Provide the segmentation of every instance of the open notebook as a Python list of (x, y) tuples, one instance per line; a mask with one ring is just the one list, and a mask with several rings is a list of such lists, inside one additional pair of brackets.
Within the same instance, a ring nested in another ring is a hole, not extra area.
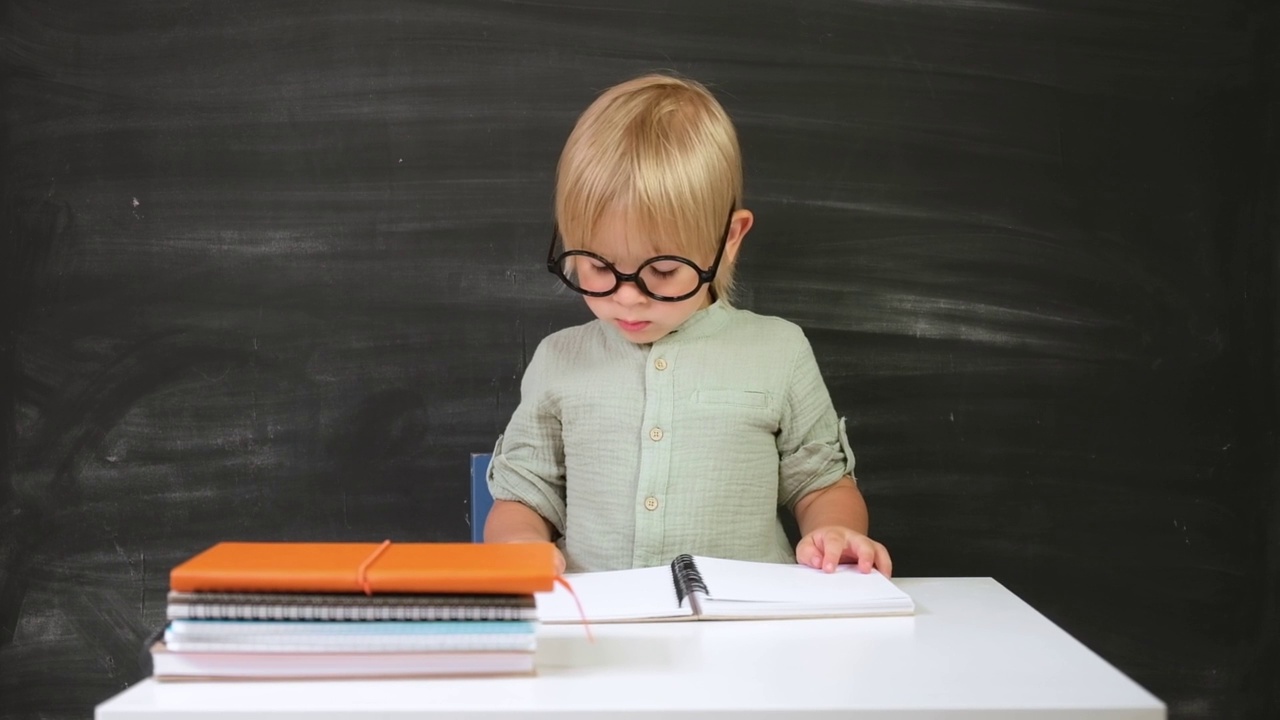
[[(565, 576), (576, 592), (589, 623), (688, 620), (764, 619), (888, 615), (913, 615), (915, 606), (910, 597), (877, 571), (863, 575), (855, 566), (843, 565), (831, 574), (800, 565), (765, 563), (680, 555), (668, 566), (588, 573), (570, 573)], [(546, 623), (577, 623), (583, 620), (573, 599), (563, 587), (557, 586), (553, 591), (536, 594), (539, 619)]]

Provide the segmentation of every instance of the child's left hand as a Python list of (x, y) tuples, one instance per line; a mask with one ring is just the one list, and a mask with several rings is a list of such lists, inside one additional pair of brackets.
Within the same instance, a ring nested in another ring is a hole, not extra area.
[(842, 526), (826, 526), (813, 530), (798, 543), (795, 554), (797, 563), (815, 568), (820, 568), (825, 572), (834, 572), (838, 564), (845, 561), (856, 562), (860, 571), (867, 574), (874, 567), (887, 577), (891, 577), (892, 563), (886, 547), (863, 534)]

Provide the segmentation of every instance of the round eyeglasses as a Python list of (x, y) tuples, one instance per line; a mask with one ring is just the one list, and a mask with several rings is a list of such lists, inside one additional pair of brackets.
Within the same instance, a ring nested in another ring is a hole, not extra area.
[(655, 300), (665, 302), (676, 302), (688, 299), (697, 294), (702, 286), (713, 281), (722, 258), (732, 220), (734, 203), (731, 205), (714, 261), (708, 269), (702, 270), (693, 260), (675, 255), (660, 255), (644, 260), (633, 273), (623, 273), (601, 255), (585, 250), (569, 250), (555, 256), (555, 249), (561, 240), (557, 224), (553, 231), (547, 261), (547, 269), (561, 279), (566, 286), (581, 294), (592, 297), (603, 297), (613, 294), (625, 282), (633, 282), (642, 293)]

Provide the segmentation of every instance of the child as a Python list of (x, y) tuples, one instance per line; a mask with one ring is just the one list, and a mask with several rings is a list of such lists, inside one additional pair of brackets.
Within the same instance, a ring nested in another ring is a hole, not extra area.
[[(608, 89), (584, 112), (567, 141), (557, 168), (556, 222), (547, 267), (583, 297), (598, 320), (552, 334), (539, 345), (523, 376), (521, 401), (494, 451), (488, 482), (495, 502), (485, 527), (486, 542), (557, 541), (568, 571), (591, 571), (662, 565), (681, 553), (771, 562), (797, 562), (830, 571), (843, 560), (890, 574), (892, 565), (885, 547), (867, 537), (868, 510), (851, 474), (854, 459), (802, 329), (789, 322), (733, 308), (729, 303), (734, 264), (754, 215), (737, 205), (742, 197), (741, 161), (734, 127), (718, 102), (697, 82), (651, 74)], [(779, 518), (780, 507), (794, 513), (803, 537), (793, 549)]]

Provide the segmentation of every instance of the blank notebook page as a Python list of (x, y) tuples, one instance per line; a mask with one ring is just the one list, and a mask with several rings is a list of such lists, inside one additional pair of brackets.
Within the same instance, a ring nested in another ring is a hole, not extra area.
[(910, 598), (876, 570), (863, 575), (854, 565), (841, 565), (831, 574), (796, 564), (744, 563), (696, 556), (695, 563), (708, 589), (708, 597), (700, 602), (704, 612), (746, 613), (784, 611), (800, 613), (807, 610), (819, 614), (865, 610), (868, 614), (897, 611), (909, 612), (914, 608)]
[[(688, 607), (681, 608), (678, 602), (669, 565), (639, 569), (585, 573), (570, 573), (565, 575), (580, 600), (587, 618), (593, 622), (666, 618), (689, 616), (691, 612)], [(580, 622), (579, 611), (571, 595), (560, 585), (553, 592), (536, 594), (539, 619), (544, 622)]]

